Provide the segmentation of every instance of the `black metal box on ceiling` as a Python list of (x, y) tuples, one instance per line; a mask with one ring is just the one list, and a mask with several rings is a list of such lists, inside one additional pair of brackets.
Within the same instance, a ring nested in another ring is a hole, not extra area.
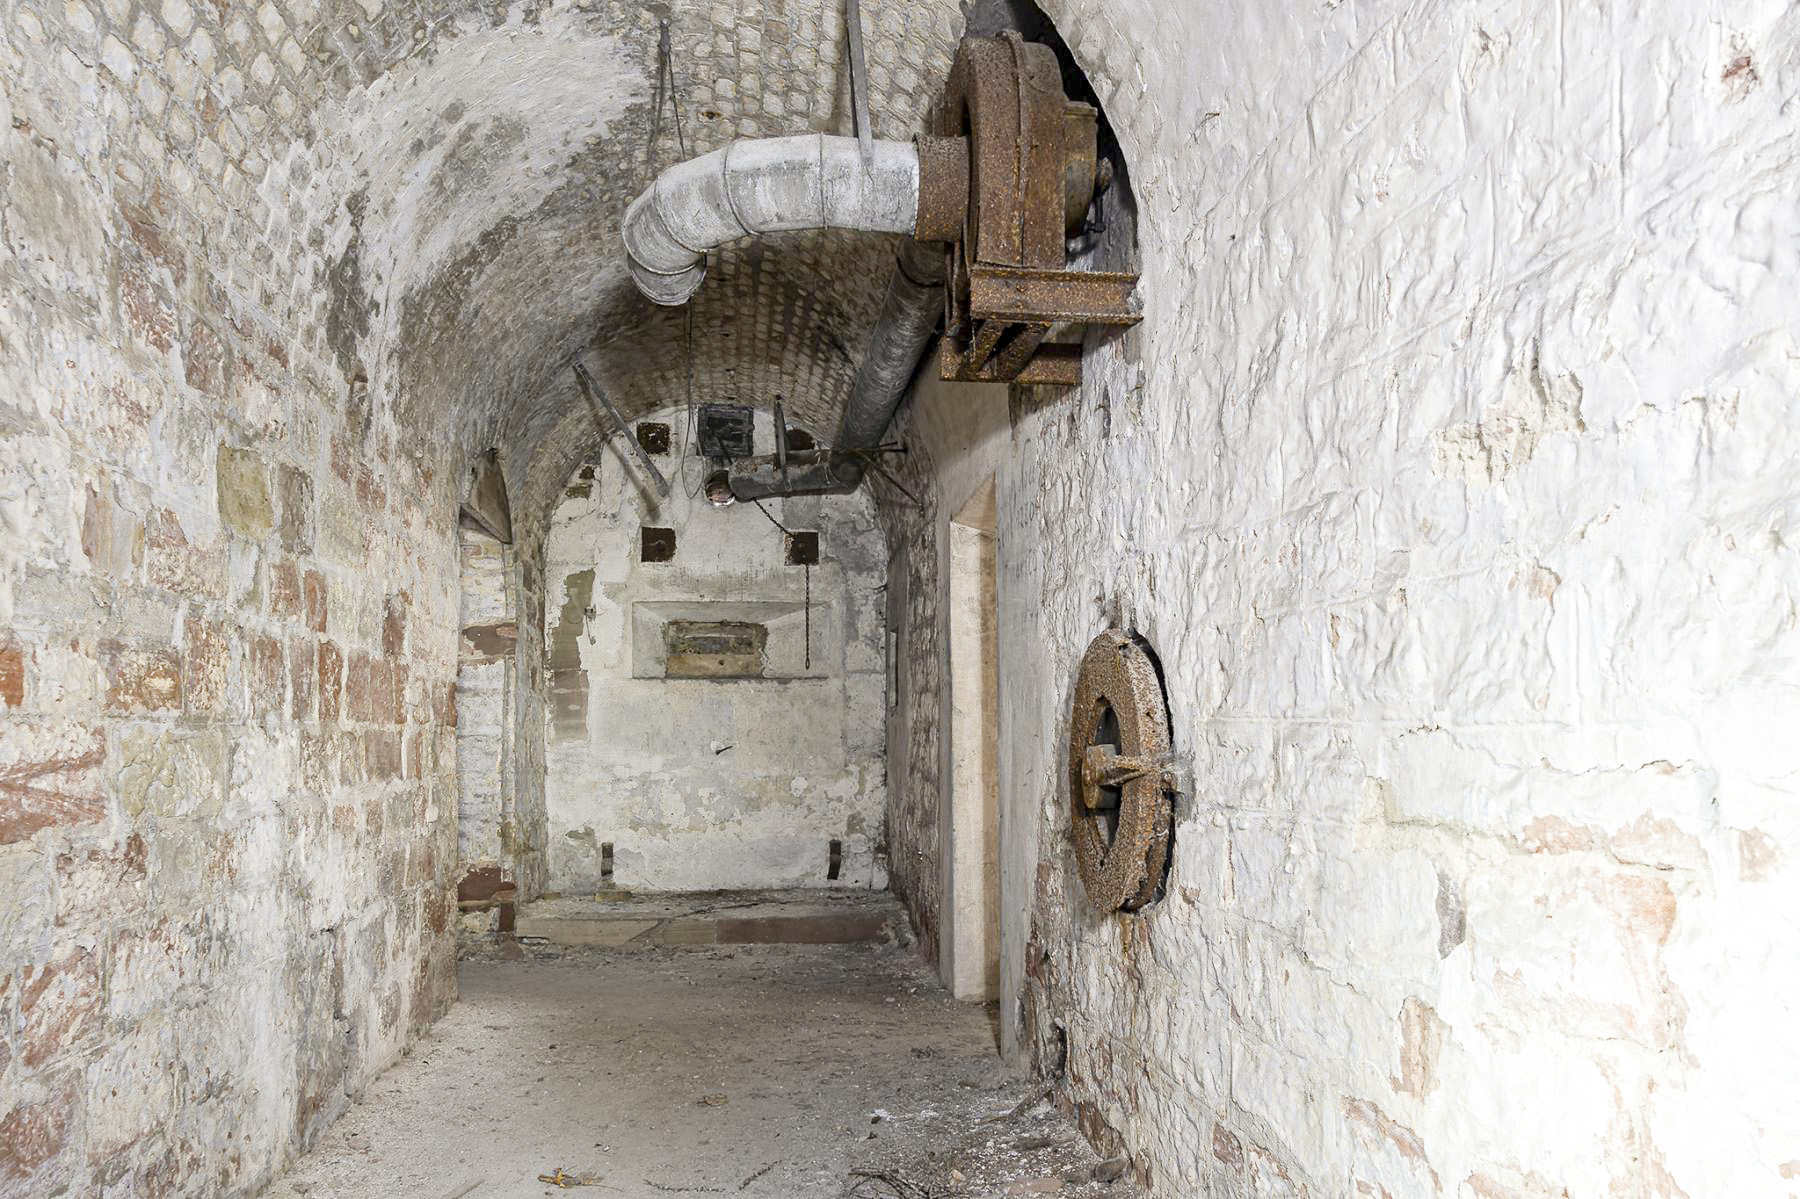
[(753, 410), (745, 405), (708, 403), (700, 406), (698, 418), (698, 435), (701, 453), (709, 459), (747, 458), (754, 454)]

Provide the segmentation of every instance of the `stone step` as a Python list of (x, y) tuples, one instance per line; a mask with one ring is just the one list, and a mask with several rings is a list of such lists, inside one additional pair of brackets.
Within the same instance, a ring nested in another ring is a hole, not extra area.
[(889, 894), (869, 892), (730, 892), (687, 895), (608, 895), (540, 900), (520, 907), (516, 919), (515, 936), (559, 946), (622, 949), (770, 944), (841, 944), (877, 942), (896, 937), (904, 926), (902, 910)]

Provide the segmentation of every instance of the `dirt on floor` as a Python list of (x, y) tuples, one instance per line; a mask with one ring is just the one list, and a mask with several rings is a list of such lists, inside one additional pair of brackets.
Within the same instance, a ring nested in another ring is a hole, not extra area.
[(460, 966), (461, 1001), (405, 1059), (373, 1083), (311, 1151), (264, 1194), (270, 1199), (406, 1196), (410, 1199), (499, 1199), (572, 1193), (597, 1196), (740, 1195), (750, 1199), (944, 1199), (967, 1196), (1061, 1195), (1074, 1199), (1133, 1199), (1122, 1161), (1102, 1162), (1032, 1082), (997, 1058), (991, 1009), (954, 1001), (907, 948), (890, 945), (778, 945), (623, 952), (526, 946), (522, 961), (483, 956)]

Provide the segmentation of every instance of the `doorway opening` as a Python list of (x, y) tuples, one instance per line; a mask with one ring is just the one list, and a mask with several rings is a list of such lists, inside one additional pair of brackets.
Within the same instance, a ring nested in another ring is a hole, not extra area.
[(990, 476), (953, 517), (948, 527), (950, 766), (941, 817), (946, 921), (940, 941), (940, 973), (957, 999), (988, 1001), (999, 995), (1000, 909), (998, 779), (998, 609), (994, 482)]

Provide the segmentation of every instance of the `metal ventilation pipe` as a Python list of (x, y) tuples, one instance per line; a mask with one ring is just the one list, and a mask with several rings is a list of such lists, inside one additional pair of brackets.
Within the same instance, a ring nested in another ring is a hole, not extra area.
[(850, 493), (860, 485), (868, 467), (868, 453), (879, 445), (899, 406), (944, 310), (945, 247), (908, 238), (903, 242), (867, 352), (857, 372), (830, 457), (824, 463), (785, 471), (767, 464), (730, 476), (731, 493), (741, 501), (792, 495)]
[(969, 146), (964, 138), (922, 136), (909, 143), (817, 135), (743, 141), (667, 169), (626, 210), (622, 232), (632, 276), (644, 295), (661, 305), (679, 305), (691, 297), (704, 280), (709, 250), (750, 234), (821, 227), (907, 233), (867, 353), (857, 373), (833, 450), (815, 465), (786, 470), (767, 465), (730, 477), (732, 495), (743, 500), (782, 495), (850, 493), (861, 483), (872, 451), (890, 423), (943, 311), (945, 243), (962, 235), (969, 188)]
[(857, 138), (822, 135), (742, 140), (665, 170), (626, 210), (622, 232), (631, 274), (641, 291), (658, 305), (675, 306), (686, 302), (704, 281), (708, 250), (747, 235), (799, 229), (834, 228), (881, 232), (915, 233), (918, 215), (920, 174), (919, 150), (910, 142), (872, 141), (867, 158)]

